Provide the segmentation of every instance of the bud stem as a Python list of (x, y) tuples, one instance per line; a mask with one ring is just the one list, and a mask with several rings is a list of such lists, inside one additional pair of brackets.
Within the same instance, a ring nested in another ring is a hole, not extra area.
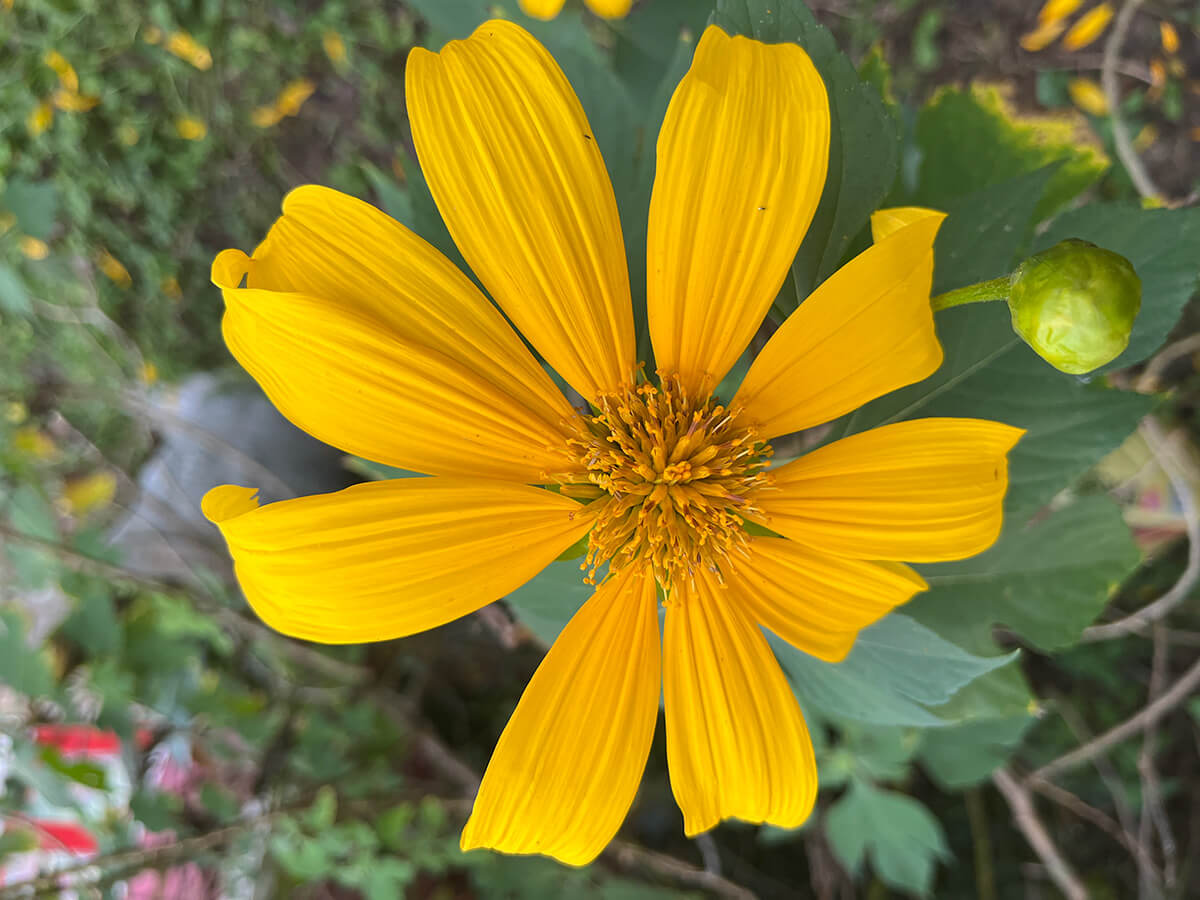
[(1006, 276), (970, 285), (941, 294), (932, 298), (930, 303), (934, 312), (953, 307), (973, 303), (1001, 300), (1007, 300), (1009, 294), (1010, 276)]

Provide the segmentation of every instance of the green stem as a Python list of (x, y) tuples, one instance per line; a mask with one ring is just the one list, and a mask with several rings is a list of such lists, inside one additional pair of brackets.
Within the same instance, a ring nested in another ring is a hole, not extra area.
[(1010, 277), (1006, 276), (978, 283), (944, 293), (932, 298), (931, 302), (932, 308), (935, 312), (952, 307), (966, 304), (1007, 299), (1009, 292)]

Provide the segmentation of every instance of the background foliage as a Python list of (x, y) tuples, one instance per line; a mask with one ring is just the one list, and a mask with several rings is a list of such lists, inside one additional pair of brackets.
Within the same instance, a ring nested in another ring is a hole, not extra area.
[[(1000, 304), (953, 308), (937, 315), (947, 361), (934, 376), (790, 444), (792, 451), (888, 422), (939, 414), (990, 417), (1028, 429), (1014, 453), (1004, 535), (993, 549), (970, 560), (921, 568), (932, 589), (864, 633), (845, 663), (829, 665), (772, 641), (815, 733), (823, 788), (817, 815), (799, 832), (729, 823), (699, 842), (685, 842), (668, 787), (660, 733), (639, 800), (618, 843), (589, 869), (457, 850), (457, 835), (488, 754), (539, 655), (588, 595), (575, 562), (566, 559), (473, 621), (384, 646), (326, 649), (284, 640), (255, 622), (223, 571), (194, 566), (181, 579), (130, 568), (108, 537), (143, 489), (137, 474), (170, 428), (152, 404), (164, 384), (229, 362), (219, 339), (220, 297), (206, 282), (210, 258), (226, 245), (251, 249), (269, 225), (288, 186), (315, 180), (371, 199), (457, 259), (411, 153), (401, 94), (406, 49), (464, 36), (497, 8), (485, 0), (414, 0), (406, 5), (257, 3), (17, 0), (0, 4), (0, 402), (0, 815), (0, 867), (28, 857), (37, 846), (73, 865), (44, 824), (68, 816), (86, 827), (102, 865), (86, 874), (103, 893), (151, 874), (179, 896), (274, 896), (453, 897), (864, 896), (1016, 897), (1044, 883), (1104, 896), (1189, 896), (1200, 800), (1194, 699), (1197, 610), (1189, 588), (1164, 622), (1094, 629), (1096, 619), (1121, 621), (1197, 571), (1183, 531), (1194, 528), (1192, 312), (1200, 255), (1199, 171), (1168, 165), (1196, 115), (1185, 100), (1199, 14), (1169, 3), (1135, 20), (1129, 54), (1164, 54), (1164, 81), (1126, 85), (1121, 112), (1135, 133), (1155, 126), (1164, 139), (1141, 147), (1167, 195), (1143, 201), (1116, 156), (1110, 115), (1065, 110), (1081, 56), (1032, 57), (1017, 46), (1037, 15), (1023, 3), (994, 6), (998, 53), (970, 43), (968, 19), (942, 1), (822, 3), (817, 18), (798, 0), (646, 0), (624, 21), (604, 24), (573, 4), (552, 23), (535, 22), (502, 5), (549, 46), (579, 92), (617, 191), (638, 308), (655, 134), (699, 33), (710, 19), (733, 33), (804, 44), (827, 82), (834, 114), (830, 175), (816, 217), (771, 315), (776, 323), (866, 242), (867, 215), (883, 205), (926, 204), (950, 213), (937, 244), (936, 292), (999, 276), (1025, 255), (1067, 237), (1085, 238), (1129, 257), (1143, 282), (1143, 309), (1127, 352), (1087, 380), (1054, 371), (1016, 337)], [(115, 756), (84, 751), (35, 728), (80, 722), (120, 740)], [(1078, 750), (1180, 687), (1168, 709), (1083, 759)], [(1068, 862), (1068, 879), (1025, 841), (1039, 815)], [(1181, 50), (1155, 49), (1161, 19), (1183, 33)], [(400, 474), (349, 460), (355, 478)], [(77, 85), (52, 61), (55, 52), (71, 65)], [(958, 63), (974, 50), (982, 70)]]

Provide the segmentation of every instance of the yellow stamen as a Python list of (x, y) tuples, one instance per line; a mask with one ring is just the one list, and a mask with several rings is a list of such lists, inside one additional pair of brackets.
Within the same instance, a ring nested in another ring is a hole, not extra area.
[(772, 452), (738, 416), (709, 396), (689, 396), (676, 375), (662, 377), (661, 388), (644, 383), (598, 399), (595, 414), (575, 420), (576, 437), (569, 441), (574, 460), (587, 468), (587, 475), (568, 478), (562, 492), (573, 495), (586, 485), (600, 494), (591, 504), (598, 510), (584, 565), (589, 584), (606, 562), (613, 571), (633, 563), (649, 566), (667, 595), (678, 578), (692, 579), (699, 568), (710, 570), (722, 581), (722, 564), (731, 553), (744, 553), (747, 539), (743, 526), (746, 517), (759, 513), (754, 497), (771, 482), (765, 471)]

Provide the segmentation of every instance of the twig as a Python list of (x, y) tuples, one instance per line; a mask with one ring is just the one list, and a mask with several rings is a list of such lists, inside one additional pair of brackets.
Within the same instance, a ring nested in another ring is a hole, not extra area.
[(1088, 892), (1071, 867), (1063, 857), (1037, 817), (1029, 790), (1023, 786), (1004, 768), (998, 768), (992, 775), (993, 782), (1004, 796), (1012, 811), (1015, 822), (1032, 848), (1044, 864), (1050, 877), (1069, 900), (1088, 900)]
[(1170, 689), (1129, 719), (1103, 733), (1082, 746), (1035, 770), (1032, 777), (1048, 780), (1056, 774), (1072, 770), (1094, 758), (1112, 746), (1136, 734), (1163, 717), (1191, 695), (1200, 684), (1200, 661), (1198, 659)]
[[(1102, 782), (1108, 790), (1117, 813), (1117, 819), (1128, 843), (1135, 844), (1136, 840), (1133, 833), (1134, 821), (1124, 784), (1105, 754), (1099, 754), (1092, 761)], [(1079, 745), (1091, 740), (1094, 736), (1089, 730), (1079, 714), (1065, 698), (1056, 694), (1054, 698), (1054, 706)]]
[(1126, 0), (1117, 14), (1115, 21), (1104, 46), (1101, 69), (1101, 83), (1110, 114), (1115, 149), (1139, 194), (1145, 198), (1162, 199), (1164, 195), (1153, 182), (1133, 146), (1129, 132), (1120, 113), (1120, 98), (1117, 81), (1117, 65), (1133, 16), (1144, 0)]
[(1200, 517), (1190, 483), (1178, 463), (1158, 422), (1151, 417), (1146, 417), (1140, 427), (1147, 445), (1158, 461), (1171, 484), (1183, 515), (1189, 543), (1186, 568), (1174, 585), (1159, 598), (1130, 615), (1111, 623), (1092, 626), (1084, 630), (1080, 641), (1091, 642), (1116, 638), (1140, 632), (1149, 625), (1165, 616), (1186, 599), (1200, 579)]
[(980, 787), (967, 789), (964, 796), (972, 842), (976, 893), (978, 900), (996, 900), (996, 889), (993, 859), (993, 851), (984, 793)]
[[(1144, 730), (1143, 744), (1137, 764), (1142, 790), (1142, 801), (1138, 837), (1139, 846), (1149, 855), (1152, 836), (1157, 834), (1163, 857), (1162, 882), (1169, 891), (1175, 882), (1175, 841), (1162, 803), (1160, 783), (1154, 761), (1157, 745), (1157, 734), (1155, 723), (1150, 723)], [(1161, 694), (1168, 664), (1168, 645), (1165, 635), (1165, 627), (1158, 622), (1155, 626), (1151, 677), (1148, 689), (1148, 701), (1152, 702)], [(1161, 886), (1153, 867), (1145, 867), (1139, 857), (1139, 899), (1151, 900), (1160, 896)]]
[(1147, 393), (1159, 390), (1159, 380), (1169, 365), (1179, 358), (1200, 352), (1200, 332), (1180, 339), (1169, 344), (1152, 357), (1134, 383), (1134, 387), (1137, 391)]

